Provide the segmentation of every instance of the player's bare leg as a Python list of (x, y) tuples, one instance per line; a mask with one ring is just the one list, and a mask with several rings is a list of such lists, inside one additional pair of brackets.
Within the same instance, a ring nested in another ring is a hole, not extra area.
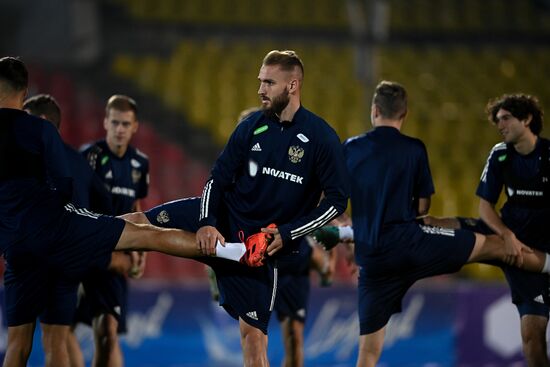
[(529, 367), (550, 367), (547, 351), (546, 332), (548, 322), (548, 318), (540, 315), (523, 315), (521, 318), (521, 332), (524, 356)]
[(66, 325), (58, 325), (41, 323), (42, 334), (42, 341), (45, 358), (45, 367), (68, 366), (69, 364), (69, 356), (67, 348), (67, 340), (70, 330), (70, 326)]
[(67, 349), (69, 356), (69, 367), (85, 367), (85, 363), (81, 348), (77, 337), (73, 328), (72, 327), (67, 336)]
[(135, 224), (127, 221), (119, 241), (114, 249), (118, 251), (123, 250), (135, 250), (156, 251), (175, 256), (187, 258), (192, 258), (202, 256), (202, 254), (196, 245), (195, 234), (177, 229), (161, 228), (145, 224)]
[(93, 318), (92, 327), (94, 335), (94, 341), (95, 349), (92, 367), (123, 367), (123, 357), (118, 337), (118, 322), (113, 315), (105, 313)]
[(241, 345), (243, 352), (243, 362), (245, 367), (268, 367), (269, 363), (267, 357), (267, 349), (268, 337), (260, 330), (248, 324), (241, 319), (239, 319), (239, 323), (241, 339)]
[(132, 212), (134, 213), (130, 213), (119, 216), (121, 218), (127, 221), (137, 224), (151, 224), (146, 215), (142, 212)]
[(25, 367), (31, 351), (35, 326), (35, 322), (31, 323), (8, 327), (8, 337), (6, 351), (3, 364), (3, 367)]
[(473, 249), (467, 262), (478, 262), (494, 260), (498, 260), (509, 265), (512, 265), (531, 272), (542, 272), (546, 259), (546, 254), (538, 250), (525, 248), (522, 251), (523, 262), (519, 264), (506, 253), (503, 240), (499, 236), (493, 235), (486, 236), (481, 234), (475, 233), (476, 241)]
[(285, 351), (284, 358), (282, 364), (283, 367), (301, 367), (304, 363), (303, 352), (304, 340), (303, 342), (304, 328), (304, 324), (301, 322), (287, 317), (281, 321), (281, 327)]
[(382, 352), (383, 345), (385, 333), (385, 325), (384, 327), (375, 332), (365, 335), (361, 335), (359, 341), (359, 352), (356, 367), (375, 367), (379, 359)]

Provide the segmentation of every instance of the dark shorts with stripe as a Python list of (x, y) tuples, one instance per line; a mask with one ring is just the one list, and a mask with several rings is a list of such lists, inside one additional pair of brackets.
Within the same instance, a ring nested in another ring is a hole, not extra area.
[[(550, 297), (549, 290), (550, 284), (549, 275), (545, 273), (538, 273), (528, 272), (505, 264), (502, 268), (511, 291), (512, 301), (516, 306), (520, 315), (540, 315), (548, 318), (550, 310)], [(547, 231), (548, 215), (541, 217), (534, 217), (527, 221), (510, 223), (510, 220), (503, 221), (515, 234), (518, 239), (526, 245), (546, 253), (550, 252), (550, 237)]]
[(127, 330), (127, 322), (126, 318), (127, 312), (128, 286), (127, 281), (125, 276), (116, 272), (108, 270), (96, 270), (88, 274), (82, 281), (83, 292), (79, 295), (77, 310), (74, 323), (83, 323), (91, 326), (94, 318), (102, 314), (110, 314), (116, 319), (118, 324), (117, 329), (118, 333), (125, 333)]
[[(275, 299), (275, 293), (277, 289), (277, 267), (275, 261), (268, 260), (266, 266), (254, 268), (243, 265), (238, 262), (214, 257), (201, 257), (195, 259), (212, 267), (216, 275), (220, 296), (220, 305), (224, 307), (229, 314), (236, 319), (241, 318), (247, 323), (259, 329), (266, 334), (269, 320)], [(160, 205), (145, 212), (150, 223), (157, 226), (168, 228), (177, 228), (192, 232), (196, 232), (199, 228), (200, 197), (177, 200)], [(227, 242), (240, 242), (236, 230), (221, 231)], [(229, 237), (228, 233), (235, 233)]]
[(73, 322), (76, 304), (78, 284), (88, 271), (96, 269), (105, 269), (109, 265), (111, 254), (117, 243), (123, 230), (125, 222), (117, 218), (95, 214), (85, 210), (75, 208), (69, 203), (53, 224), (45, 227), (16, 244), (5, 252), (6, 269), (4, 277), (7, 326), (14, 326), (34, 322), (38, 316), (41, 322), (49, 324), (69, 325)]
[(307, 313), (307, 307), (310, 291), (310, 264), (313, 249), (304, 237), (299, 245), (298, 249), (278, 259), (279, 277), (277, 295), (275, 302), (275, 309), (277, 317), (279, 321), (288, 318), (304, 323)]
[[(382, 235), (380, 239), (383, 249), (372, 254), (360, 268), (358, 291), (358, 311), (360, 323), (360, 335), (376, 332), (387, 324), (392, 314), (401, 312), (402, 306), (402, 300), (409, 288), (417, 281), (427, 277), (456, 272), (466, 263), (473, 249), (475, 242), (475, 236), (472, 232), (464, 230), (453, 230), (430, 227), (413, 224), (407, 224)], [(355, 245), (360, 246), (360, 242)]]
[[(550, 300), (549, 288), (550, 284), (549, 278), (547, 274), (533, 273), (518, 269), (518, 268), (493, 262), (488, 263), (502, 268), (511, 291), (512, 300), (518, 309), (520, 315), (537, 315), (548, 317), (550, 310), (549, 304)], [(508, 226), (513, 230), (515, 229), (516, 235), (526, 245), (538, 248), (538, 244), (542, 245), (539, 249), (544, 252), (548, 251), (547, 247), (550, 243), (550, 240), (545, 241), (540, 239), (546, 237), (546, 232), (530, 230), (524, 231), (516, 229), (512, 226)], [(460, 223), (462, 228), (486, 235), (495, 234), (481, 219), (457, 217)], [(522, 235), (522, 232), (527, 232), (527, 235)], [(544, 227), (540, 225), (536, 227)]]

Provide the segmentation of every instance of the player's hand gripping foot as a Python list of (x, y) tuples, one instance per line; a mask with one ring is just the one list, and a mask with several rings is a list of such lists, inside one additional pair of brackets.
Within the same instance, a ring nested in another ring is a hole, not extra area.
[[(263, 259), (264, 260), (267, 248), (270, 243), (274, 239), (272, 234), (260, 232), (252, 235), (247, 238), (245, 242), (246, 251), (240, 261), (246, 264), (251, 267), (257, 267), (264, 265)], [(271, 224), (266, 228), (276, 228), (276, 224)]]
[(340, 241), (339, 229), (335, 226), (324, 226), (314, 231), (310, 234), (316, 239), (316, 241), (322, 245), (326, 251), (328, 251), (335, 247)]
[(134, 279), (138, 279), (142, 277), (145, 271), (146, 253), (142, 251), (132, 251), (129, 253), (131, 260), (131, 267), (128, 272), (129, 277)]

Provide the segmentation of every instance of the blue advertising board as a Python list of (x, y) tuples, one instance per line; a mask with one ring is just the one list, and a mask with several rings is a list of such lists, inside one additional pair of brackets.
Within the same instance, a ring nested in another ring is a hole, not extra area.
[[(411, 289), (404, 301), (402, 313), (393, 316), (387, 328), (384, 350), (379, 365), (386, 367), (428, 366), (453, 367), (504, 366), (521, 360), (521, 342), (519, 338), (519, 320), (514, 307), (511, 303), (505, 285), (501, 284), (486, 286), (453, 282), (443, 284), (423, 282)], [(140, 281), (132, 283), (129, 303), (128, 332), (122, 339), (125, 365), (135, 367), (225, 367), (242, 366), (242, 361), (238, 323), (227, 315), (223, 309), (211, 301), (206, 285), (190, 286)], [(357, 355), (358, 319), (356, 312), (356, 292), (353, 285), (312, 288), (305, 331), (305, 366), (354, 366)], [(281, 341), (281, 334), (277, 320), (273, 316), (269, 329), (269, 360), (273, 366), (280, 365), (284, 353)], [(93, 352), (93, 344), (90, 328), (82, 325), (76, 329), (88, 366)], [(29, 366), (43, 366), (43, 356), (38, 329)], [(4, 353), (7, 339), (5, 322), (3, 317), (0, 332), (0, 353)]]

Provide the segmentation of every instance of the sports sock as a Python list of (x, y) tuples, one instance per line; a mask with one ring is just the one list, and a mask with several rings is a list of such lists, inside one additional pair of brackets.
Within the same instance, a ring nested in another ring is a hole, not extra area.
[(340, 226), (339, 228), (338, 226), (339, 234), (339, 238), (342, 240), (352, 240), (354, 239), (354, 235), (353, 228), (350, 226)]
[(216, 256), (218, 257), (236, 261), (239, 261), (246, 251), (246, 247), (245, 247), (244, 243), (231, 243), (227, 242), (223, 246), (218, 240), (216, 247)]

